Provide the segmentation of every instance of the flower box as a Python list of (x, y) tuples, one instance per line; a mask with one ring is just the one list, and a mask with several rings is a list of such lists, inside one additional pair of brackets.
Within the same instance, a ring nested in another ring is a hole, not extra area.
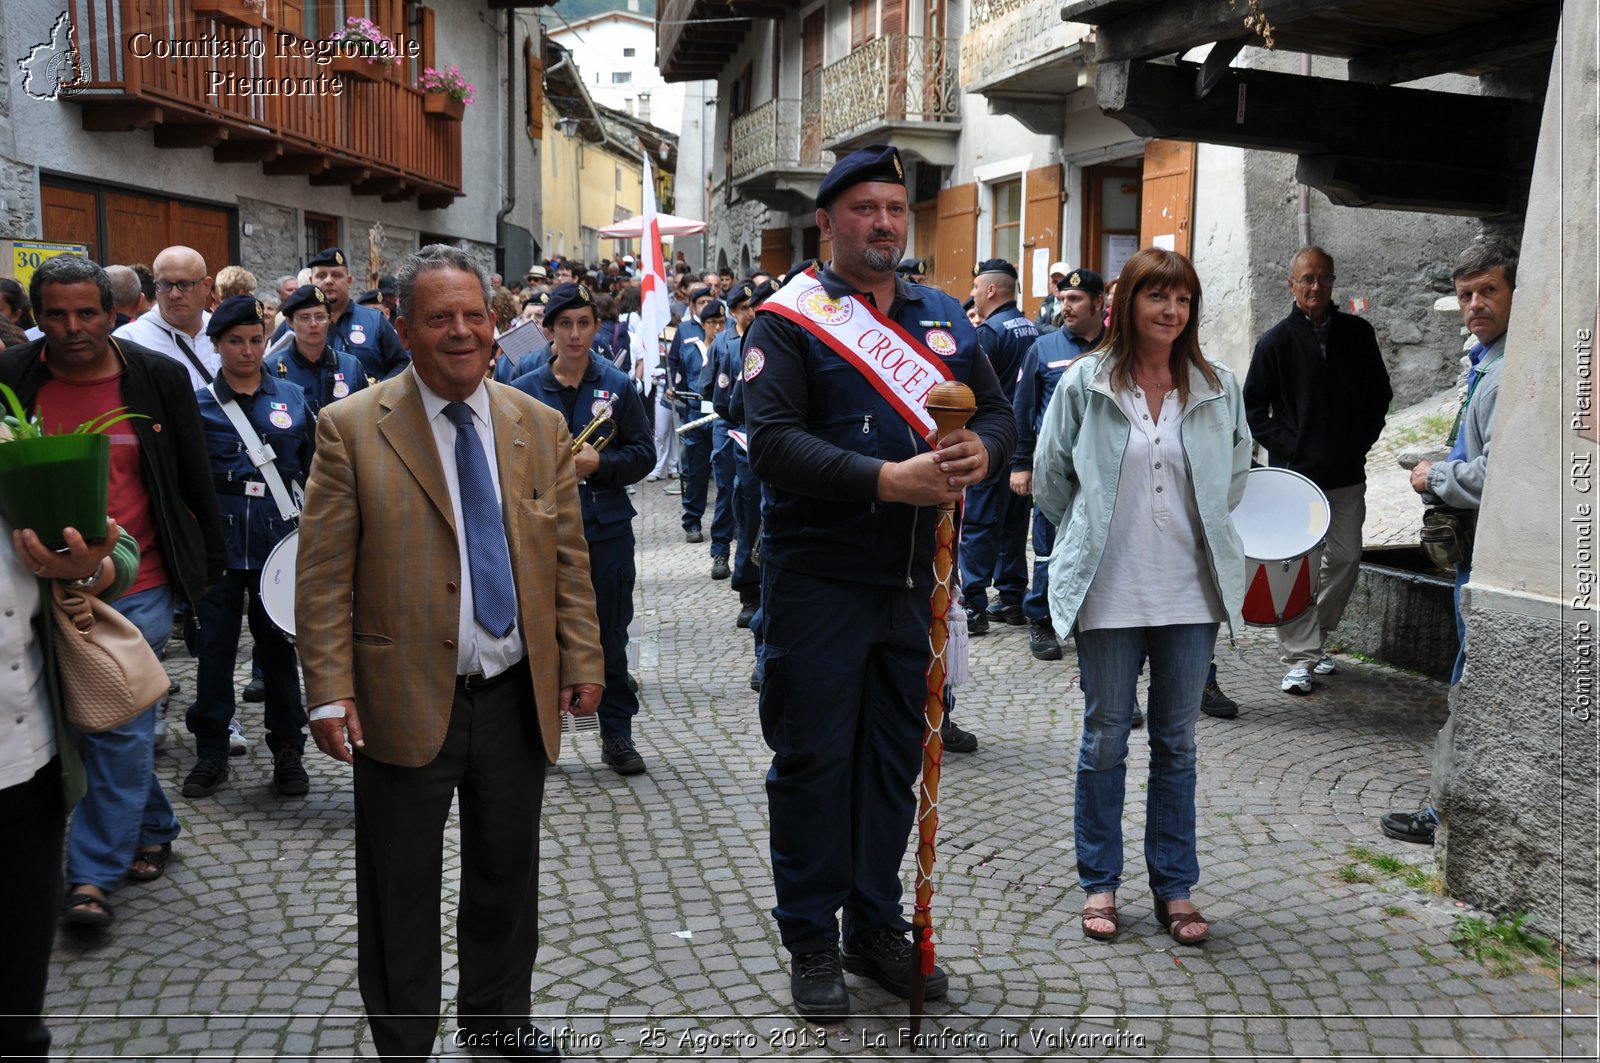
[(264, 0), (195, 0), (194, 9), (198, 19), (212, 19), (223, 24), (246, 28), (258, 28), (262, 26), (263, 16)]
[(380, 81), (385, 73), (386, 68), (376, 63), (369, 63), (365, 57), (355, 57), (336, 54), (331, 58), (330, 69), (336, 75), (372, 82)]
[(465, 102), (446, 93), (436, 92), (426, 92), (423, 97), (425, 114), (439, 117), (447, 120), (459, 122), (463, 120), (466, 106)]

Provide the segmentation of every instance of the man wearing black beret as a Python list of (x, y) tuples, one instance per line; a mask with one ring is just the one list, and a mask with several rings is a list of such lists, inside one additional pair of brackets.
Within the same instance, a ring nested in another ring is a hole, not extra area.
[[(324, 292), (331, 320), (328, 341), (335, 351), (353, 355), (361, 365), (365, 376), (372, 381), (387, 379), (399, 374), (411, 360), (393, 327), (382, 311), (369, 306), (357, 306), (351, 299), (352, 276), (347, 258), (339, 247), (328, 247), (317, 253), (307, 264), (312, 271), (310, 281)], [(288, 327), (286, 320), (273, 335), (271, 353), (278, 353)]]

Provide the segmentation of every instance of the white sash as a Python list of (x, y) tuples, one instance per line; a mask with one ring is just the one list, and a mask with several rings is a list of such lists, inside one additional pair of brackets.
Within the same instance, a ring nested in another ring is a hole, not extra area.
[(280, 520), (289, 521), (298, 519), (299, 511), (296, 498), (292, 497), (275, 465), (276, 454), (270, 444), (264, 443), (239, 406), (232, 398), (224, 402), (218, 394), (214, 380), (208, 387), (219, 406), (238, 434), (252, 463), (261, 474), (280, 513)]
[(808, 270), (798, 274), (759, 306), (758, 312), (774, 312), (805, 329), (854, 367), (923, 438), (937, 431), (937, 425), (926, 409), (927, 394), (940, 382), (954, 378), (950, 369), (930, 351), (930, 346), (947, 346), (953, 355), (957, 344), (951, 332), (937, 329), (928, 333), (927, 344), (914, 338), (865, 299), (853, 294), (838, 301), (830, 297), (814, 272)]

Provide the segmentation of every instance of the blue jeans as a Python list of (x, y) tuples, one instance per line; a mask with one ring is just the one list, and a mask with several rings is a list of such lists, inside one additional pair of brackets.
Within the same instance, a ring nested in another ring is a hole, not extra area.
[[(83, 735), (82, 753), (88, 791), (73, 813), (67, 841), (67, 883), (74, 885), (93, 885), (109, 893), (119, 886), (137, 848), (171, 842), (182, 830), (154, 771), (154, 732), (157, 702), (130, 722), (112, 731)], [(173, 597), (168, 584), (117, 599), (115, 608), (137, 626), (158, 657), (167, 643), (173, 623)]]
[(1458, 564), (1453, 593), (1453, 600), (1458, 638), (1458, 651), (1453, 666), (1450, 682), (1451, 686), (1457, 685), (1461, 680), (1464, 669), (1466, 650), (1466, 635), (1464, 617), (1461, 610), (1461, 589), (1471, 580), (1471, 566)]
[(1032, 537), (1035, 560), (1032, 566), (1032, 583), (1023, 600), (1024, 615), (1030, 622), (1050, 619), (1048, 600), (1048, 572), (1049, 556), (1053, 549), (1056, 530), (1035, 506), (1032, 515)]
[(1146, 716), (1151, 752), (1148, 780), (1144, 853), (1153, 896), (1164, 901), (1188, 898), (1198, 878), (1194, 801), (1196, 778), (1195, 725), (1219, 625), (1209, 623), (1079, 631), (1076, 637), (1082, 684), (1086, 699), (1085, 720), (1076, 778), (1075, 837), (1080, 884), (1087, 893), (1114, 892), (1121, 886), (1123, 866), (1122, 817), (1131, 713), (1141, 657), (1148, 656), (1151, 676)]

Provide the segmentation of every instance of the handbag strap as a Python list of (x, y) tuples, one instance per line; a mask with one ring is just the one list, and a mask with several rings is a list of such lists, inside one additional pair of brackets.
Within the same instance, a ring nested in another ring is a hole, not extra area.
[(52, 580), (52, 598), (57, 608), (80, 633), (86, 634), (94, 628), (94, 619), (88, 596), (80, 591), (70, 591), (61, 580)]
[(275, 466), (275, 453), (269, 445), (263, 443), (241, 408), (231, 397), (225, 401), (218, 395), (214, 382), (207, 386), (240, 437), (252, 462), (263, 477), (284, 521), (295, 520), (300, 513)]

